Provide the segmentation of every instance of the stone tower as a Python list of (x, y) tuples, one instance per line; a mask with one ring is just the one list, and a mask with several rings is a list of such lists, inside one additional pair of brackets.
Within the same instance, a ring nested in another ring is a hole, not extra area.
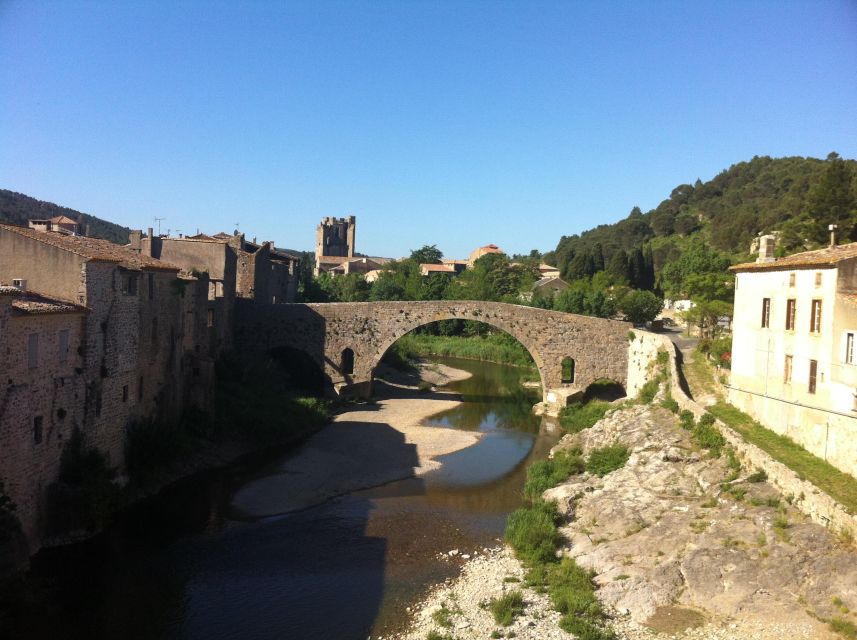
[[(346, 218), (325, 217), (317, 227), (315, 252), (317, 273), (319, 271), (322, 262), (338, 263), (342, 261), (335, 258), (350, 258), (354, 256), (355, 242), (356, 216), (350, 216)], [(335, 259), (325, 262), (324, 257), (330, 257)]]

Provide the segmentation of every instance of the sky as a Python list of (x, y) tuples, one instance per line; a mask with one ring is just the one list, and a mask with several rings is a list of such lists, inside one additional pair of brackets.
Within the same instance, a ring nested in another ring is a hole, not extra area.
[(158, 216), (163, 232), (240, 231), (287, 248), (312, 250), (317, 225), (323, 216), (357, 215), (357, 251), (396, 258), (426, 244), (435, 244), (449, 257), (465, 257), (473, 248), (493, 242), (510, 254), (553, 249), (560, 237), (624, 218), (634, 205), (651, 210), (678, 184), (711, 178), (731, 165), (757, 155), (857, 157), (857, 0), (557, 2), (522, 1), (264, 2), (95, 2), (0, 0), (0, 186), (136, 228), (149, 228)]

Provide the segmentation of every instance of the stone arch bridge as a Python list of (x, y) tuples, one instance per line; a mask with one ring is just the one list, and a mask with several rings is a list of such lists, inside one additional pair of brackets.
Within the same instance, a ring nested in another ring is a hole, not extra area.
[[(477, 301), (421, 301), (297, 304), (262, 304), (239, 300), (235, 322), (235, 345), (239, 352), (249, 355), (283, 347), (305, 351), (319, 365), (333, 389), (339, 394), (367, 395), (371, 393), (373, 374), (382, 357), (395, 341), (414, 329), (436, 321), (455, 319), (480, 321), (504, 331), (516, 338), (531, 354), (539, 370), (545, 403), (563, 406), (568, 398), (598, 379), (607, 378), (622, 384), (630, 394), (636, 391), (638, 375), (629, 375), (629, 332), (632, 326), (628, 323), (504, 303)], [(573, 379), (563, 379), (563, 359), (571, 357), (574, 361)]]

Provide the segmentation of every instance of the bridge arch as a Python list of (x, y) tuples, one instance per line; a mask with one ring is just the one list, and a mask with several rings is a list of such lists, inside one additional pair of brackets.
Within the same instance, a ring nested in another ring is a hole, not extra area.
[(449, 318), (433, 319), (417, 324), (409, 329), (404, 331), (385, 341), (380, 347), (372, 364), (371, 371), (373, 380), (375, 371), (385, 355), (389, 350), (397, 341), (415, 330), (443, 320), (457, 319), (474, 320), (481, 323), (504, 332), (516, 339), (524, 348), (529, 353), (535, 364), (544, 390), (545, 380), (542, 369), (543, 364), (539, 353), (529, 346), (517, 336), (506, 329), (497, 322), (493, 322), (487, 319), (478, 319), (469, 317), (467, 318)]
[[(598, 378), (608, 378), (627, 386), (629, 366), (629, 323), (504, 303), (479, 301), (424, 301), (298, 304), (264, 304), (240, 300), (236, 303), (235, 348), (242, 353), (264, 352), (276, 347), (290, 347), (304, 351), (317, 362), (324, 372), (329, 385), (336, 393), (370, 395), (374, 370), (381, 358), (395, 341), (414, 329), (436, 321), (457, 319), (479, 321), (506, 332), (516, 338), (532, 356), (542, 381), (543, 400), (552, 405), (563, 405), (569, 396), (579, 394)], [(562, 362), (568, 356), (575, 361), (574, 382), (563, 382)], [(342, 354), (345, 349), (352, 349), (354, 356), (352, 374), (342, 373)]]

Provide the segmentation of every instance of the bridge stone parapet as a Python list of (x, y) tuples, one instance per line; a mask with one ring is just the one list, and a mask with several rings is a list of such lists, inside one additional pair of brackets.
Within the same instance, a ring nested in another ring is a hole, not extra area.
[[(607, 378), (628, 386), (630, 323), (577, 315), (505, 303), (478, 301), (421, 301), (299, 304), (266, 304), (238, 302), (235, 327), (236, 347), (246, 353), (263, 352), (285, 347), (304, 351), (317, 362), (331, 386), (337, 393), (370, 394), (374, 372), (381, 359), (394, 342), (414, 329), (436, 321), (455, 319), (480, 321), (504, 331), (516, 338), (531, 354), (539, 371), (545, 400), (568, 397), (573, 389), (583, 389), (598, 379)], [(574, 359), (574, 379), (563, 379), (563, 358)]]

